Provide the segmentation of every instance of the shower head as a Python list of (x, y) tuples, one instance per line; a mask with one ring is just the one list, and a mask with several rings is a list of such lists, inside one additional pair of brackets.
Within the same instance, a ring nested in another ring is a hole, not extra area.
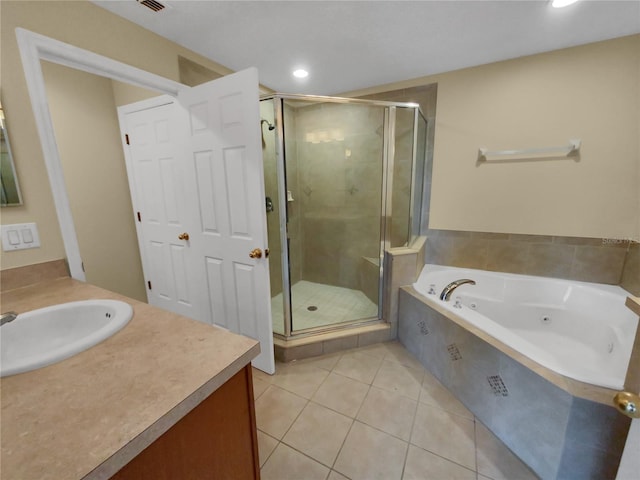
[(261, 119), (261, 127), (263, 123), (266, 123), (268, 126), (268, 130), (271, 131), (275, 129), (275, 125), (264, 119)]

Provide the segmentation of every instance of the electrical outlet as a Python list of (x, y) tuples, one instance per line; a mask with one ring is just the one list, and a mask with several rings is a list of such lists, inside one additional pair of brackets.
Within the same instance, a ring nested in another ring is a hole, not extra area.
[(40, 248), (40, 241), (36, 224), (34, 223), (24, 223), (26, 224), (1, 225), (2, 241), (2, 246), (4, 251), (10, 251), (23, 249), (36, 248)]

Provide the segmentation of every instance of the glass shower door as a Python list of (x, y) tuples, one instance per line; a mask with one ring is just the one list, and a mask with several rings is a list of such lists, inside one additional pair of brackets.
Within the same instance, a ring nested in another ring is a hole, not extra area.
[(278, 140), (275, 122), (274, 100), (269, 99), (260, 101), (261, 126), (263, 157), (265, 189), (265, 206), (267, 222), (267, 231), (269, 246), (269, 260), (272, 320), (274, 333), (285, 335), (285, 321), (283, 291), (284, 285), (282, 260), (283, 262), (283, 251), (280, 230), (280, 207), (278, 174), (277, 141)]
[(380, 271), (382, 186), (385, 108), (374, 105), (293, 100), (285, 100), (283, 106), (285, 139), (284, 144), (286, 164), (287, 227), (291, 297), (292, 331), (300, 331), (378, 317), (378, 306)]

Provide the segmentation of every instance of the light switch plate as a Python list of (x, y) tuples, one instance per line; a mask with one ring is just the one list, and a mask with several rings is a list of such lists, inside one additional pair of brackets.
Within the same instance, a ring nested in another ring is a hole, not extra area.
[(23, 224), (1, 225), (2, 243), (3, 251), (10, 251), (23, 249), (36, 248), (40, 247), (40, 241), (36, 224), (34, 223), (27, 223)]

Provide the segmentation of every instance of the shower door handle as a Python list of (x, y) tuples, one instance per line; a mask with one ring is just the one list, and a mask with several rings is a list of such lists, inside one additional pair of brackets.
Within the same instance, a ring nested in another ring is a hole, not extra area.
[(249, 254), (249, 257), (252, 258), (256, 258), (258, 259), (262, 257), (262, 250), (258, 248), (254, 248)]

